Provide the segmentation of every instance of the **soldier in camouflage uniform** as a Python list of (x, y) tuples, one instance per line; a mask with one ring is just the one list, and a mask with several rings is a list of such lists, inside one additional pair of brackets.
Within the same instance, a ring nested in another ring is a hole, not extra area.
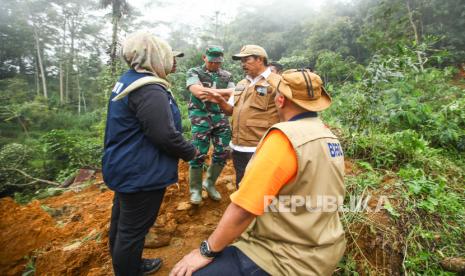
[[(201, 194), (202, 186), (206, 189), (210, 198), (217, 201), (221, 200), (221, 196), (215, 187), (215, 183), (223, 168), (229, 155), (229, 143), (231, 139), (231, 129), (227, 118), (216, 103), (209, 102), (209, 96), (213, 93), (218, 93), (227, 99), (231, 94), (235, 86), (232, 80), (232, 75), (228, 72), (221, 69), (221, 65), (224, 60), (223, 55), (223, 49), (218, 46), (209, 46), (202, 57), (204, 61), (204, 65), (189, 69), (187, 73), (186, 82), (186, 87), (191, 93), (189, 107), (188, 107), (192, 128), (193, 143), (200, 153), (197, 157), (190, 162), (189, 174), (190, 200), (192, 204), (200, 204), (202, 198)], [(202, 182), (202, 171), (207, 154), (210, 147), (210, 140), (213, 144), (213, 151), (212, 160), (207, 172), (207, 178)]]

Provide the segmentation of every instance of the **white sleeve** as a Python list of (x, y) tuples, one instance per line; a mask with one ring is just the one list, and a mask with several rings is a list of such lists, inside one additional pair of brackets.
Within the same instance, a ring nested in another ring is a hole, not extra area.
[(228, 103), (230, 106), (234, 106), (234, 93), (229, 97), (228, 102)]
[(235, 86), (234, 82), (230, 81), (232, 82), (228, 82), (227, 89), (232, 89), (230, 88), (234, 89), (235, 87)]

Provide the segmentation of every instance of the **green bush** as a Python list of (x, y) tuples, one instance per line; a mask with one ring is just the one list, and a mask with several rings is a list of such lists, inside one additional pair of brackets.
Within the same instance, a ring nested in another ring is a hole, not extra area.
[(28, 179), (23, 175), (15, 169), (23, 171), (28, 171), (32, 168), (29, 164), (33, 154), (33, 150), (27, 146), (22, 144), (15, 143), (11, 143), (4, 146), (0, 151), (0, 194), (9, 194), (15, 191), (23, 190), (29, 187), (19, 186), (15, 186), (30, 182), (30, 179)]
[(59, 175), (61, 179), (68, 177), (71, 174), (77, 169), (83, 167), (100, 167), (101, 155), (103, 151), (103, 141), (98, 137), (92, 136), (78, 131), (52, 130), (43, 136), (41, 139), (44, 149), (46, 163), (47, 173), (49, 176), (54, 178)]

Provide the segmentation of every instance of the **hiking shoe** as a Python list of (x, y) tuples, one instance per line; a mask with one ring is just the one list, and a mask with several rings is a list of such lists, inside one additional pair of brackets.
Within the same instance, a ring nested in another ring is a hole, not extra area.
[(145, 258), (142, 259), (141, 268), (143, 275), (148, 275), (153, 273), (160, 269), (160, 268), (162, 265), (163, 261), (159, 258), (149, 259), (143, 259)]

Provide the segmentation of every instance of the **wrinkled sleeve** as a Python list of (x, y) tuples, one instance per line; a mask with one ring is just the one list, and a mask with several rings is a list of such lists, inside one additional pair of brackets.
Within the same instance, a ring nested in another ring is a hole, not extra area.
[(188, 161), (194, 158), (196, 152), (194, 146), (183, 138), (182, 133), (176, 130), (170, 106), (170, 102), (166, 91), (160, 85), (148, 85), (134, 91), (129, 94), (129, 108), (134, 112), (140, 123), (142, 129), (146, 137), (154, 144), (172, 156)]
[(188, 70), (186, 74), (186, 86), (187, 90), (191, 85), (197, 84), (199, 84), (201, 83), (199, 78), (198, 73), (194, 68), (192, 68)]
[(229, 81), (227, 87), (227, 89), (234, 89), (235, 87), (235, 83), (233, 81)]

